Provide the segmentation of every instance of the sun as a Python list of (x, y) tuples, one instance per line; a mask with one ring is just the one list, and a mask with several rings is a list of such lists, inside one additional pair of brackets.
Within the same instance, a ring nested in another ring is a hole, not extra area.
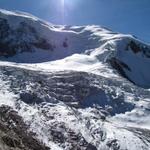
[(64, 7), (65, 1), (65, 0), (61, 0), (61, 3)]
[(60, 9), (62, 21), (63, 24), (65, 24), (68, 16), (72, 10), (73, 11), (76, 7), (77, 5), (77, 1), (80, 1), (78, 0), (59, 0), (60, 4)]
[(81, 0), (60, 0), (61, 5), (67, 7), (71, 7), (72, 8), (78, 5), (80, 1), (81, 3)]

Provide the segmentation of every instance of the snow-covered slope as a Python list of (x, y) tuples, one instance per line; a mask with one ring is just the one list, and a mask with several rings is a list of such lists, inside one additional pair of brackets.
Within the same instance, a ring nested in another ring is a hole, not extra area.
[[(0, 10), (0, 90), (0, 117), (0, 134), (0, 148), (7, 150), (10, 146), (13, 150), (17, 149), (46, 150), (50, 148), (53, 150), (63, 149), (68, 150), (150, 150), (150, 94), (150, 73), (149, 69), (150, 59), (150, 47), (132, 36), (116, 33), (106, 28), (94, 25), (90, 26), (57, 26), (43, 21), (29, 14), (20, 12), (12, 12), (4, 10)], [(18, 124), (18, 117), (22, 121)], [(8, 128), (8, 130), (3, 129)]]

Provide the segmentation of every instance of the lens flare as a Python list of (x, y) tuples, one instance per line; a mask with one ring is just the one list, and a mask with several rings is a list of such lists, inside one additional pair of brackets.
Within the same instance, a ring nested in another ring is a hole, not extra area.
[(65, 24), (65, 0), (61, 0), (61, 7), (62, 19), (62, 23)]
[(62, 7), (64, 5), (65, 1), (66, 0), (61, 0)]
[(79, 1), (80, 0), (60, 0), (61, 8), (60, 7), (61, 13), (62, 23), (65, 24), (68, 18), (68, 16), (70, 13), (71, 12), (76, 8), (77, 5), (78, 7)]

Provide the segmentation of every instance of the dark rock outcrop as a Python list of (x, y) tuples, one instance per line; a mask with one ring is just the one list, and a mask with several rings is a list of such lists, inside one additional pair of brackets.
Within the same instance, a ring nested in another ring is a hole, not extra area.
[(18, 115), (16, 111), (14, 111), (11, 107), (3, 105), (0, 108), (0, 147), (5, 148), (2, 150), (9, 150), (7, 149), (16, 150), (49, 150), (49, 148), (47, 147), (39, 141), (33, 136), (36, 134), (28, 131), (28, 127), (24, 122), (22, 118)]
[(24, 52), (32, 52), (35, 48), (45, 50), (51, 51), (53, 50), (55, 46), (53, 45), (48, 41), (44, 38), (40, 36), (40, 35), (34, 27), (30, 25), (25, 22), (20, 22), (20, 23), (16, 29), (11, 28), (9, 24), (8, 23), (7, 19), (1, 18), (0, 19), (0, 56), (10, 57), (15, 55), (16, 54)]

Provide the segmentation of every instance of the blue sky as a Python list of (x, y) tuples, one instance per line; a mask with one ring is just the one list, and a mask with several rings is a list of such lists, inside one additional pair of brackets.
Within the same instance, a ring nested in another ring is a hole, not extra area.
[(145, 41), (150, 43), (150, 0), (65, 0), (64, 10), (62, 5), (61, 0), (0, 0), (0, 7), (4, 9), (25, 11), (37, 16), (50, 22), (57, 24), (62, 24), (64, 23), (68, 25), (80, 25), (95, 24), (105, 26), (115, 31), (132, 34)]

